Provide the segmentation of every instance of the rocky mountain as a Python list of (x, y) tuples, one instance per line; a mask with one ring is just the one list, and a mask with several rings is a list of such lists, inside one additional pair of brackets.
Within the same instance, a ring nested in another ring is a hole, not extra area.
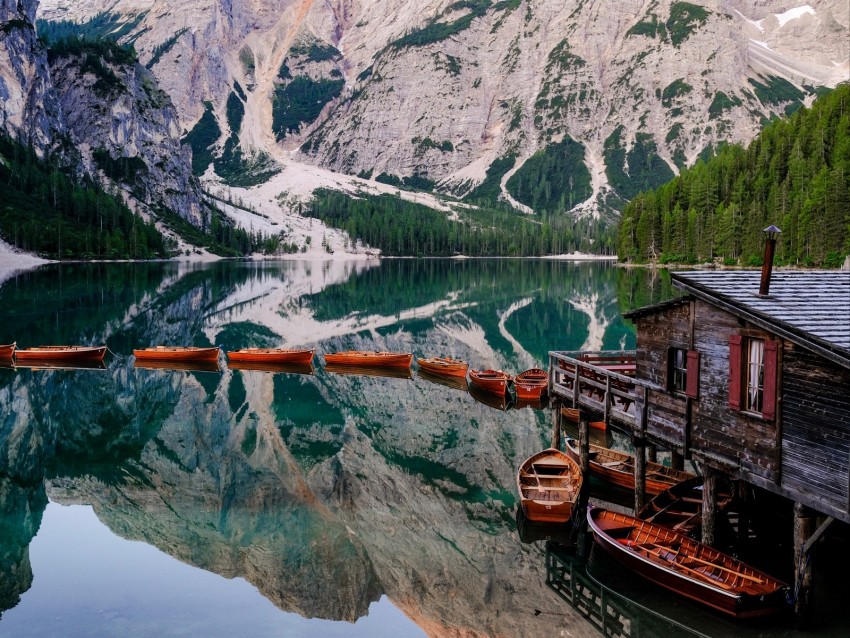
[[(40, 17), (81, 21), (109, 14), (174, 101), (183, 130), (195, 132), (195, 152), (206, 152), (219, 176), (254, 175), (254, 182), (271, 179), (275, 164), (309, 163), (350, 175), (466, 196), (486, 179), (499, 184), (502, 197), (519, 209), (600, 213), (617, 207), (643, 188), (660, 184), (725, 141), (749, 141), (766, 120), (784, 113), (850, 76), (850, 21), (844, 0), (815, 0), (800, 6), (789, 0), (713, 0), (694, 3), (666, 0), (541, 0), (393, 1), (341, 0), (329, 3), (306, 0), (43, 0)], [(290, 188), (283, 179), (277, 190)]]
[(204, 224), (199, 181), (191, 174), (191, 151), (182, 142), (176, 113), (167, 95), (159, 88), (153, 75), (128, 50), (106, 43), (59, 42), (49, 49), (36, 33), (35, 20), (38, 0), (3, 0), (0, 10), (0, 131), (25, 144), (33, 146), (40, 155), (51, 155), (79, 176), (93, 176), (101, 183), (120, 192), (129, 205), (144, 215), (158, 217), (164, 212), (175, 214), (198, 226)]

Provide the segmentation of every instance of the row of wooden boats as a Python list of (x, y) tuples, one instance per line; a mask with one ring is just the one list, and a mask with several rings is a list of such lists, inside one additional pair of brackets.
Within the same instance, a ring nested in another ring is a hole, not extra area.
[[(548, 375), (543, 369), (531, 368), (514, 377), (500, 370), (470, 370), (467, 362), (447, 357), (417, 358), (419, 369), (433, 375), (457, 378), (469, 378), (469, 383), (483, 391), (500, 396), (515, 394), (521, 400), (538, 400), (547, 393)], [(107, 346), (42, 346), (35, 348), (19, 349), (13, 344), (0, 346), (0, 359), (77, 362), (75, 361), (103, 361)], [(363, 368), (410, 368), (414, 354), (377, 351), (343, 351), (324, 354), (325, 363), (330, 366), (353, 366)], [(222, 350), (218, 346), (204, 347), (160, 346), (132, 350), (137, 362), (213, 363), (218, 361)], [(227, 361), (237, 363), (311, 365), (315, 355), (315, 349), (247, 348), (226, 352)]]
[[(597, 544), (622, 565), (660, 586), (737, 618), (746, 618), (765, 615), (778, 611), (786, 602), (787, 585), (775, 578), (692, 538), (701, 521), (702, 478), (656, 464), (646, 472), (653, 474), (652, 491), (656, 496), (635, 517), (589, 505), (587, 522)], [(522, 463), (517, 473), (517, 484), (522, 512), (528, 520), (545, 523), (567, 523), (574, 517), (584, 478), (577, 460), (578, 447), (575, 441), (569, 441), (566, 453), (553, 448), (534, 454)], [(589, 466), (590, 474), (622, 486), (634, 486), (634, 460), (628, 454), (593, 446)], [(732, 500), (731, 489), (718, 494), (718, 509), (724, 508)], [(651, 490), (648, 476), (647, 491)]]

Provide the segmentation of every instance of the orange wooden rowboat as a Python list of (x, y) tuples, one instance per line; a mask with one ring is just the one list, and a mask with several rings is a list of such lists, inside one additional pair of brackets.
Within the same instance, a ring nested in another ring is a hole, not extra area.
[(529, 457), (520, 467), (517, 476), (517, 484), (523, 513), (530, 521), (563, 523), (570, 520), (582, 485), (582, 473), (577, 463), (564, 453), (554, 448), (550, 448)]
[(469, 369), (470, 384), (486, 392), (498, 395), (504, 395), (508, 393), (512, 382), (512, 377), (501, 370), (481, 370)]
[(531, 400), (538, 400), (548, 391), (548, 374), (544, 370), (537, 368), (532, 368), (517, 375), (514, 382), (518, 399)]
[(221, 350), (217, 347), (191, 347), (169, 346), (157, 346), (148, 348), (132, 350), (136, 359), (142, 361), (170, 361), (175, 362), (196, 361), (217, 362)]
[(239, 362), (245, 362), (277, 364), (285, 363), (292, 364), (308, 365), (312, 362), (314, 355), (314, 349), (284, 349), (262, 348), (246, 348), (236, 351), (227, 351), (227, 357), (228, 361)]
[(626, 515), (590, 506), (588, 514), (588, 523), (598, 545), (623, 565), (662, 587), (737, 618), (747, 618), (767, 615), (776, 612), (786, 604), (787, 585), (779, 580), (709, 546), (666, 528)]
[(340, 351), (342, 352), (328, 353), (324, 355), (326, 364), (341, 365), (366, 366), (380, 366), (409, 368), (413, 357), (413, 353), (399, 353), (376, 351)]
[(0, 345), (0, 359), (12, 359), (13, 355), (16, 348), (16, 343), (5, 345)]
[(421, 370), (429, 373), (434, 374), (458, 377), (466, 377), (468, 366), (467, 362), (446, 357), (432, 357), (430, 358), (417, 358), (417, 362)]
[(73, 346), (63, 345), (61, 346), (42, 346), (24, 349), (16, 349), (14, 355), (16, 361), (37, 361), (42, 362), (71, 361), (102, 361), (106, 352), (106, 346)]
[[(634, 473), (634, 457), (627, 453), (591, 444), (589, 448), (590, 452), (589, 469), (592, 474), (605, 481), (630, 490), (635, 490)], [(676, 484), (696, 476), (683, 470), (677, 470), (657, 463), (646, 461), (646, 494), (656, 495)], [(567, 437), (565, 446), (567, 454), (571, 456), (578, 463), (579, 457), (578, 441)]]

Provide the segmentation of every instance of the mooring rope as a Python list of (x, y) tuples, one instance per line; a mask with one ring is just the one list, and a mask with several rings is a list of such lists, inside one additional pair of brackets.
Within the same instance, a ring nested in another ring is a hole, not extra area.
[(114, 352), (107, 346), (106, 348), (107, 352), (113, 356), (114, 357), (119, 359), (123, 359), (127, 357), (124, 355), (119, 355)]

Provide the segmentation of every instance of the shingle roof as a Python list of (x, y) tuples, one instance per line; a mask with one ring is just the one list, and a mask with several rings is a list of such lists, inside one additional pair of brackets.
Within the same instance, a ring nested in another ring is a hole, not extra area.
[(695, 296), (720, 306), (733, 313), (802, 345), (812, 348), (832, 360), (850, 368), (850, 271), (775, 271), (772, 276), (768, 297), (758, 297), (761, 271), (693, 271), (672, 273), (674, 284)]

